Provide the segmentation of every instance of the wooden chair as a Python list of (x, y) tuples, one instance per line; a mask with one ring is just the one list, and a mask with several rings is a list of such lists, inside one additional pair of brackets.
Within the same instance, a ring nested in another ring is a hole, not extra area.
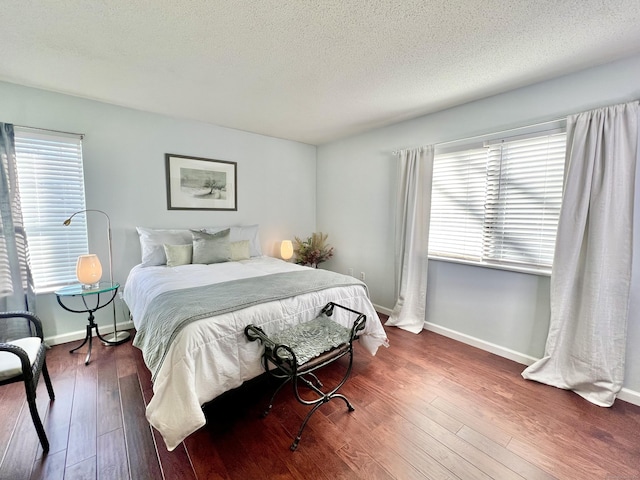
[(43, 426), (37, 410), (36, 399), (36, 390), (40, 375), (42, 372), (51, 402), (55, 399), (54, 393), (45, 361), (46, 347), (43, 341), (43, 331), (41, 322), (37, 316), (28, 312), (1, 312), (0, 317), (0, 385), (23, 381), (25, 386), (27, 400), (34, 425), (44, 452), (49, 452), (49, 443)]

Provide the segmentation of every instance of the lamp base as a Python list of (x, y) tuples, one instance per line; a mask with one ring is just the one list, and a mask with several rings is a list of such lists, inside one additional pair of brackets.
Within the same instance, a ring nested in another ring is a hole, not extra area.
[(124, 343), (130, 339), (130, 332), (126, 331), (116, 331), (111, 334), (107, 335), (103, 344), (107, 346), (113, 346), (118, 345)]

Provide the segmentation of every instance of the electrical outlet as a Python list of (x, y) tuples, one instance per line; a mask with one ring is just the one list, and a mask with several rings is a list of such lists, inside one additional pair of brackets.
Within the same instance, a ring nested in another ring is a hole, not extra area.
[(348, 275), (350, 276), (354, 276), (354, 272), (353, 268), (349, 268), (348, 271)]
[(360, 280), (365, 281), (365, 274), (364, 272), (360, 272)]

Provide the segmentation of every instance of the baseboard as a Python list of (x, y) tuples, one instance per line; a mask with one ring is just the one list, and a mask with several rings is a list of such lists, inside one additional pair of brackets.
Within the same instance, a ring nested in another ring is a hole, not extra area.
[(618, 400), (619, 399), (635, 405), (640, 407), (640, 393), (623, 387), (617, 396)]
[[(63, 334), (50, 336), (44, 338), (45, 343), (51, 346), (85, 339), (86, 329), (85, 329)], [(116, 325), (118, 331), (132, 329), (134, 326), (132, 321), (117, 323)], [(104, 326), (100, 325), (100, 333), (104, 336), (114, 331), (108, 326)]]
[(429, 322), (425, 322), (424, 327), (425, 329), (433, 332), (489, 352), (527, 366), (535, 362), (537, 359), (531, 356), (479, 339)]
[(377, 305), (374, 304), (374, 307), (377, 312), (382, 313), (388, 316), (389, 316), (392, 314), (392, 310), (381, 306)]
[[(537, 358), (479, 339), (429, 322), (425, 322), (425, 329), (442, 335), (489, 352), (527, 366), (538, 360)], [(640, 406), (640, 393), (623, 387), (617, 396), (618, 399), (635, 405)]]

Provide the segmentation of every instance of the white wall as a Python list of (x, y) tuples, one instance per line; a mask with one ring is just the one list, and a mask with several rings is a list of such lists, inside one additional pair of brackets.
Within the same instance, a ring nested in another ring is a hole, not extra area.
[[(364, 272), (374, 303), (388, 309), (394, 306), (394, 214), (396, 163), (392, 152), (397, 149), (449, 141), (555, 119), (600, 106), (640, 99), (640, 55), (607, 65), (531, 86), (324, 145), (318, 147), (317, 206), (318, 229), (329, 234), (336, 253), (326, 267), (346, 274), (348, 268)], [(430, 261), (429, 271), (426, 320), (435, 327), (522, 354), (522, 358), (542, 356), (548, 327), (549, 309), (549, 278), (451, 263)], [(640, 307), (631, 310), (625, 387), (640, 392), (640, 351), (633, 346), (640, 344)], [(640, 294), (634, 291), (634, 299)]]
[[(104, 210), (110, 215), (113, 233), (114, 279), (124, 285), (129, 270), (140, 261), (140, 248), (135, 226), (144, 226), (161, 228), (259, 224), (263, 253), (277, 256), (275, 247), (281, 239), (310, 233), (316, 228), (315, 204), (316, 147), (308, 145), (195, 122), (181, 120), (73, 97), (0, 82), (0, 121), (18, 125), (52, 129), (85, 134), (83, 142), (84, 167), (87, 208)], [(179, 154), (237, 162), (238, 186), (238, 208), (237, 212), (167, 210), (164, 153)], [(43, 319), (45, 336), (68, 340), (70, 332), (84, 332), (87, 317), (66, 312), (57, 304), (53, 293), (37, 297), (37, 312)], [(103, 265), (107, 264), (106, 225), (104, 217), (98, 214), (88, 214), (90, 250), (101, 257)], [(109, 308), (98, 311), (96, 317), (105, 333), (113, 322)], [(126, 320), (124, 307), (120, 300), (117, 305), (118, 322)]]

